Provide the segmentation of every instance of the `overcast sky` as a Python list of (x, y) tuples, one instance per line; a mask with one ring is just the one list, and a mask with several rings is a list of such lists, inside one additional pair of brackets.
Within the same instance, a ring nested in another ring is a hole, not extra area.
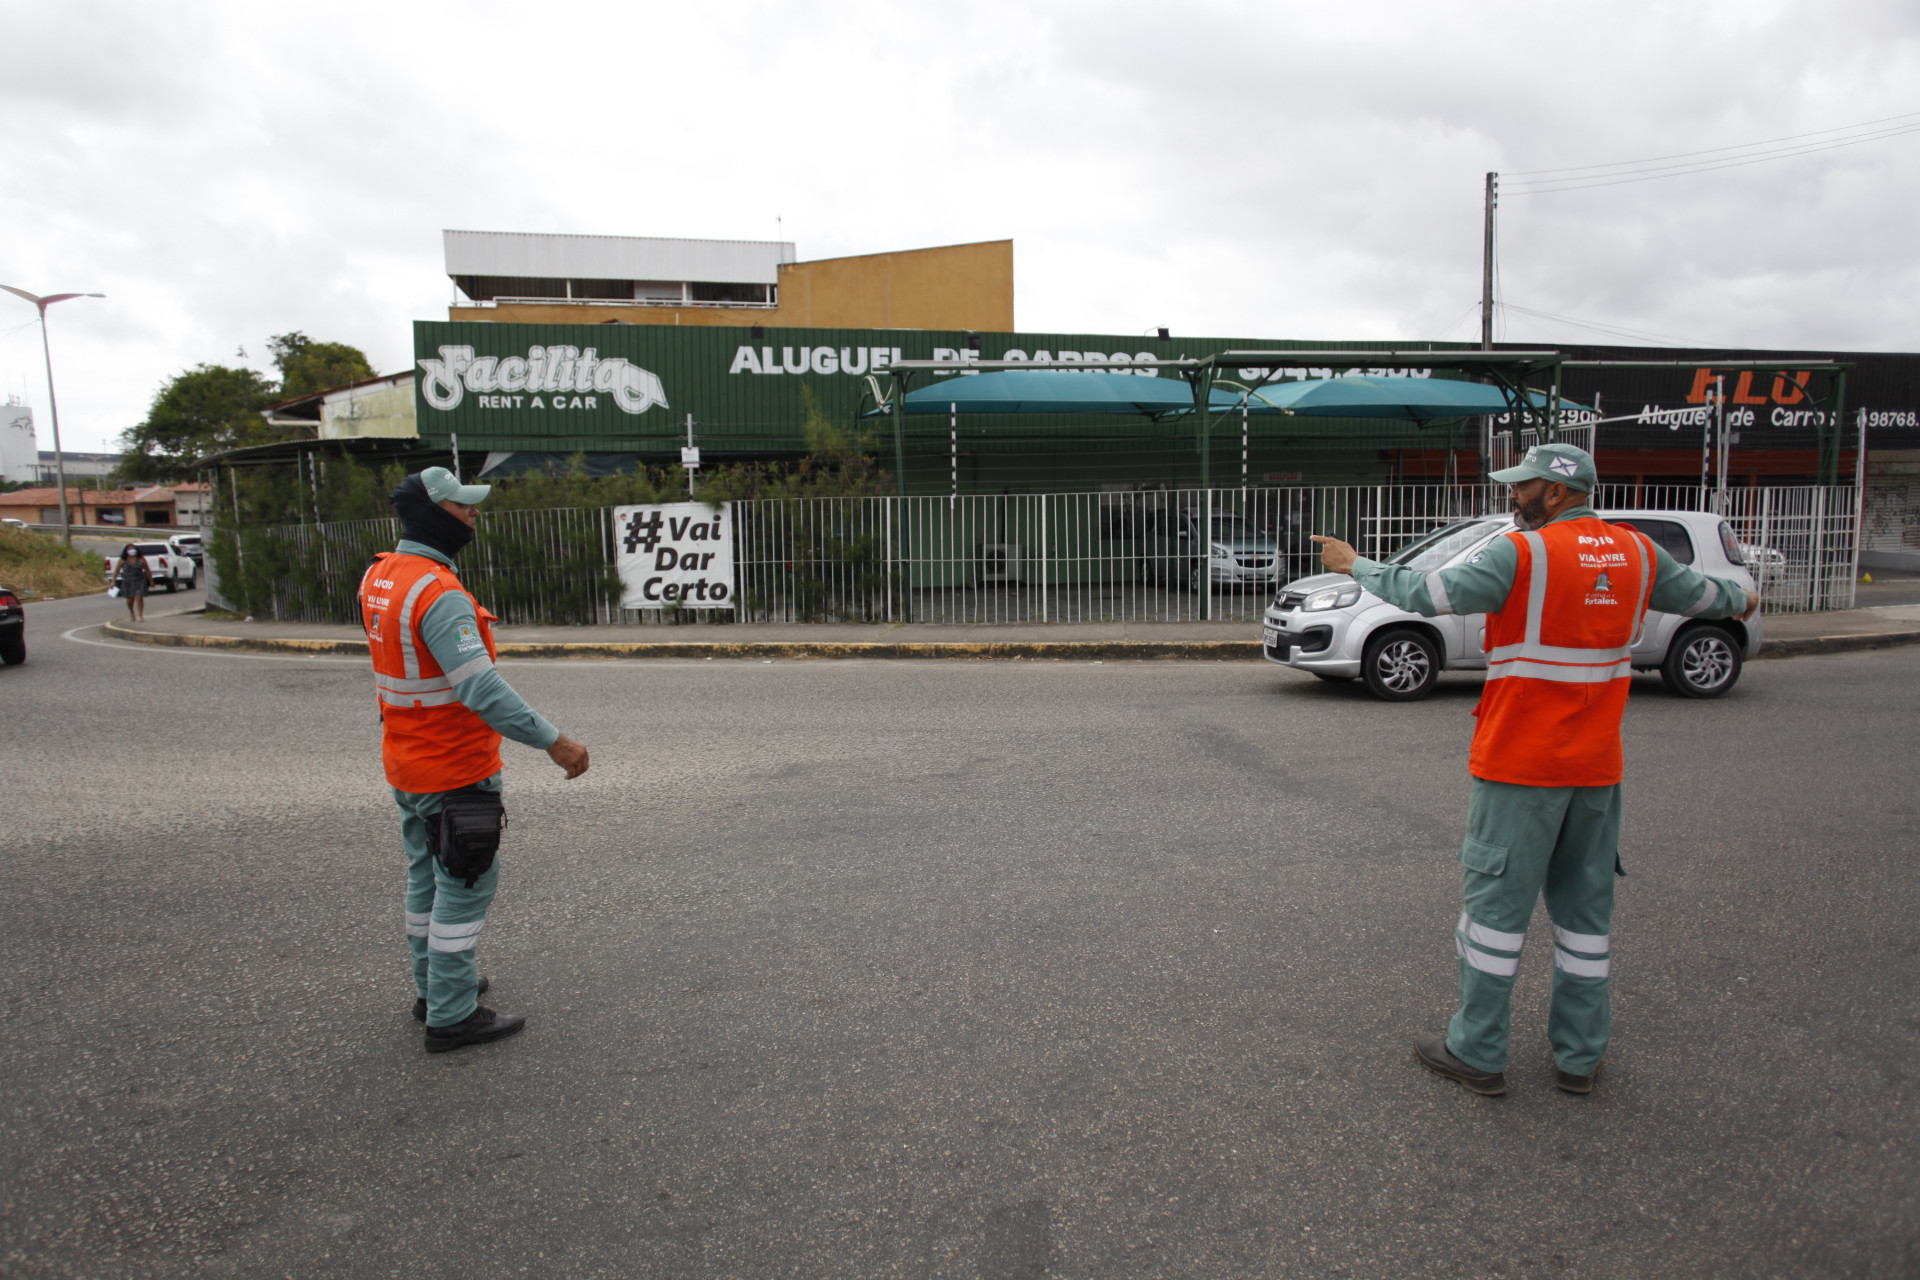
[[(266, 337), (291, 329), (360, 346), (383, 373), (410, 364), (412, 320), (446, 316), (442, 228), (795, 240), (803, 259), (1007, 237), (1016, 241), (1016, 320), (1021, 329), (1319, 339), (1477, 337), (1483, 174), (1593, 165), (1745, 144), (1920, 111), (1920, 6), (1908, 3), (1308, 4), (640, 3), (274, 5), (0, 0), (7, 59), (0, 81), (0, 281), (43, 293), (88, 289), (108, 297), (58, 304), (51, 326), (68, 449), (109, 449), (168, 377), (198, 362), (267, 364)], [(1500, 219), (1500, 295), (1519, 308), (1691, 342), (1784, 348), (1920, 350), (1914, 211), (1920, 207), (1920, 134), (1676, 179), (1504, 199)], [(40, 343), (31, 307), (0, 294), (0, 394), (26, 397), (49, 449)], [(1606, 341), (1595, 330), (1506, 311), (1499, 336), (1528, 341)]]

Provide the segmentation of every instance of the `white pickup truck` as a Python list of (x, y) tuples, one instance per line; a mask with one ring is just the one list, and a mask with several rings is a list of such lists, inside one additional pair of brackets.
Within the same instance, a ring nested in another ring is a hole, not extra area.
[[(152, 589), (163, 588), (170, 593), (182, 588), (191, 590), (197, 586), (198, 565), (189, 557), (179, 553), (165, 542), (138, 542), (129, 544), (145, 559), (150, 576)], [(114, 579), (119, 555), (103, 557), (106, 576), (110, 585)]]

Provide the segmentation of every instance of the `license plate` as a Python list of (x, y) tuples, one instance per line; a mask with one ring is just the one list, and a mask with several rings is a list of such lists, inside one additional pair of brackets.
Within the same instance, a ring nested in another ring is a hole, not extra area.
[(1264, 627), (1263, 632), (1263, 643), (1268, 648), (1276, 648), (1281, 642), (1282, 633), (1271, 627)]

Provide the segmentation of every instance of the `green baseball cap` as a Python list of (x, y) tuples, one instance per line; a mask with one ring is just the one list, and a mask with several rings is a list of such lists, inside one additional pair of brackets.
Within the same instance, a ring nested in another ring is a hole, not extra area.
[(489, 493), (492, 485), (463, 485), (453, 473), (444, 467), (431, 467), (420, 473), (422, 483), (429, 497), (435, 502), (450, 500), (469, 505), (479, 504)]
[(1597, 484), (1597, 470), (1592, 456), (1586, 451), (1570, 444), (1550, 443), (1531, 447), (1518, 465), (1490, 473), (1490, 480), (1505, 484), (1515, 484), (1536, 478), (1565, 484), (1570, 489), (1591, 493)]

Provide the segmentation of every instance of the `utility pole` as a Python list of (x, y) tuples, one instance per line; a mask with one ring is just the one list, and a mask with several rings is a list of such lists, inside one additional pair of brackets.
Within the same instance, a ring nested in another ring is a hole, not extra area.
[(1481, 349), (1491, 351), (1493, 338), (1493, 293), (1495, 240), (1494, 221), (1497, 204), (1497, 172), (1488, 172), (1485, 176), (1483, 227), (1483, 270), (1481, 312)]

